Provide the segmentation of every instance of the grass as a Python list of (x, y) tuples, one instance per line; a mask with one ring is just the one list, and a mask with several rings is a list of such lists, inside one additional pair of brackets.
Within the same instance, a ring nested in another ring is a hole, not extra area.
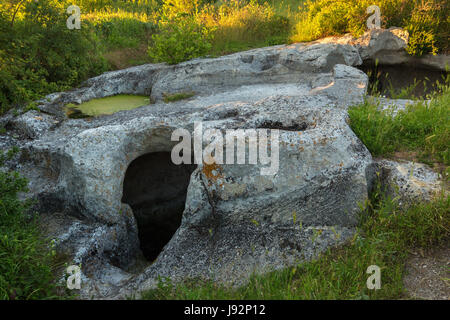
[[(397, 299), (406, 298), (402, 281), (405, 271), (405, 264), (410, 248), (426, 248), (444, 243), (449, 239), (450, 231), (450, 198), (443, 196), (430, 203), (411, 206), (406, 210), (401, 210), (395, 199), (385, 198), (379, 187), (373, 194), (361, 211), (360, 224), (354, 237), (348, 244), (342, 247), (329, 249), (315, 260), (264, 275), (253, 275), (247, 285), (236, 289), (206, 281), (191, 279), (176, 285), (169, 280), (162, 280), (157, 288), (143, 292), (142, 299), (231, 299), (235, 300), (258, 299)], [(366, 271), (369, 265), (378, 265), (381, 269), (381, 290), (368, 290), (366, 286), (367, 275)]]
[(164, 96), (163, 100), (167, 103), (174, 102), (190, 98), (194, 96), (195, 94), (195, 92), (179, 92), (181, 93), (169, 94), (164, 94)]
[(450, 88), (447, 83), (442, 94), (433, 98), (429, 104), (422, 100), (412, 105), (408, 105), (405, 110), (399, 110), (395, 117), (392, 109), (382, 110), (378, 105), (367, 101), (362, 105), (356, 106), (349, 109), (350, 123), (352, 129), (374, 156), (389, 156), (396, 152), (411, 151), (418, 152), (420, 161), (430, 164), (437, 162), (450, 166), (449, 142), (450, 138)]
[(289, 5), (281, 1), (273, 1), (260, 4), (255, 1), (251, 1), (247, 4), (232, 1), (228, 3), (224, 2), (216, 11), (212, 10), (207, 13), (200, 14), (199, 21), (206, 21), (205, 25), (210, 28), (214, 28), (214, 40), (212, 44), (211, 55), (217, 55), (230, 53), (260, 47), (272, 45), (285, 44), (288, 40), (293, 16), (291, 13)]
[[(31, 205), (29, 201), (18, 200), (18, 193), (26, 191), (27, 181), (16, 172), (1, 169), (0, 174), (0, 300), (45, 299), (58, 299), (63, 298), (58, 292), (55, 276), (55, 271), (61, 267), (58, 261), (58, 257), (52, 247), (51, 243), (41, 235), (37, 218), (26, 213)], [(2, 167), (4, 161), (13, 157), (17, 150), (0, 155), (0, 163)]]
[(67, 114), (71, 118), (81, 118), (91, 116), (96, 116), (103, 115), (112, 114), (119, 111), (126, 110), (130, 110), (146, 105), (150, 104), (150, 100), (147, 96), (131, 95), (118, 95), (114, 96), (96, 99), (93, 99), (79, 105), (70, 104), (66, 105)]
[(94, 12), (83, 15), (83, 20), (87, 25), (87, 27), (94, 30), (98, 37), (99, 43), (103, 48), (104, 52), (106, 52), (112, 49), (123, 48), (135, 48), (144, 42), (148, 42), (150, 35), (154, 33), (157, 28), (146, 13), (136, 13), (119, 10), (107, 10), (109, 11)]

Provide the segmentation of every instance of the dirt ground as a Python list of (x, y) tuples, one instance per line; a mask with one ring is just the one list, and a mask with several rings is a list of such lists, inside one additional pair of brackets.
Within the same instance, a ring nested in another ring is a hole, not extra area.
[(424, 251), (420, 249), (414, 250), (407, 262), (406, 267), (407, 274), (404, 278), (404, 284), (408, 298), (416, 299), (437, 300), (450, 300), (450, 243), (447, 243), (445, 246)]

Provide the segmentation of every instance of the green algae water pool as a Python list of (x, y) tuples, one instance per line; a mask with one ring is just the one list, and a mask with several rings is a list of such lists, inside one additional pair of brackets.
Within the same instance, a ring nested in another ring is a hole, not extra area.
[(83, 103), (79, 105), (71, 104), (66, 105), (67, 115), (72, 118), (80, 118), (92, 116), (96, 116), (112, 114), (119, 111), (135, 109), (136, 108), (150, 104), (150, 100), (148, 96), (130, 95), (116, 95), (116, 96), (94, 99)]

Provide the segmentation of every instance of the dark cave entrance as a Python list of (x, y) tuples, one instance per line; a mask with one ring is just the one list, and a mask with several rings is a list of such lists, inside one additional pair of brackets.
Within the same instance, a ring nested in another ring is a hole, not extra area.
[(379, 93), (389, 98), (404, 98), (408, 99), (424, 97), (428, 94), (433, 93), (437, 88), (436, 82), (444, 83), (448, 73), (444, 71), (412, 65), (403, 64), (395, 65), (379, 65), (371, 61), (368, 61), (358, 68), (369, 76), (369, 83), (368, 94)]
[(158, 256), (164, 247), (170, 240), (180, 225), (185, 205), (186, 196), (191, 174), (197, 166), (188, 164), (176, 165), (172, 163), (170, 152), (158, 152), (144, 155), (134, 160), (129, 166), (126, 172), (123, 187), (123, 195), (122, 202), (130, 205), (137, 221), (139, 236), (141, 250), (148, 261), (154, 261)]

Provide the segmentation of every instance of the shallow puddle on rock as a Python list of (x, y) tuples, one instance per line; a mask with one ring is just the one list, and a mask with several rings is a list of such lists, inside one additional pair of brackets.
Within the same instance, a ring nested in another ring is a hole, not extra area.
[(66, 107), (68, 117), (73, 118), (82, 118), (91, 116), (95, 116), (112, 114), (116, 112), (125, 110), (129, 110), (150, 104), (150, 100), (148, 96), (130, 95), (116, 95), (116, 96), (94, 99), (83, 103), (79, 105), (71, 104), (67, 104)]

